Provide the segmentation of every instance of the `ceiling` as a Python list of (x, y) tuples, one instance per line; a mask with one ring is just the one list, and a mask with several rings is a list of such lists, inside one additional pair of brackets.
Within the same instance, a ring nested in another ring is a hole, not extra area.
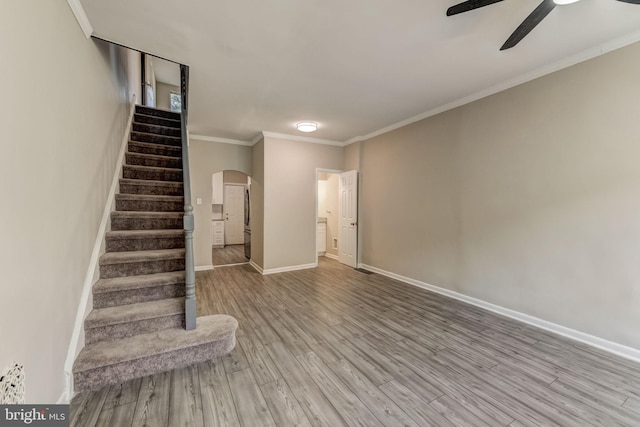
[[(352, 141), (416, 116), (422, 117), (557, 69), (640, 39), (640, 6), (609, 0), (584, 0), (574, 4), (558, 7), (516, 47), (500, 52), (500, 46), (529, 13), (535, 9), (541, 0), (508, 0), (453, 17), (444, 16), (447, 9), (459, 0), (194, 0), (80, 0), (97, 36), (167, 58), (190, 66), (190, 133), (208, 136), (249, 141), (264, 131), (307, 136), (335, 141)], [(303, 135), (294, 128), (295, 123), (310, 120), (319, 123), (318, 132)]]

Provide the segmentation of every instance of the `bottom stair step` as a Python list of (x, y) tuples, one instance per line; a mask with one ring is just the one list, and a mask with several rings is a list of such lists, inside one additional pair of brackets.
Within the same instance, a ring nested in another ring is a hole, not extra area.
[(159, 300), (92, 310), (85, 320), (85, 338), (87, 345), (102, 341), (111, 340), (142, 334), (150, 333), (174, 327), (184, 327), (184, 318), (185, 306), (184, 297)]
[(85, 346), (77, 357), (73, 367), (74, 389), (79, 392), (99, 389), (107, 385), (120, 383), (135, 378), (183, 367), (213, 359), (228, 353), (236, 346), (235, 334), (238, 324), (235, 318), (225, 315), (214, 315), (197, 318), (197, 329), (187, 331), (179, 327), (148, 334), (139, 335), (111, 341), (105, 341)]

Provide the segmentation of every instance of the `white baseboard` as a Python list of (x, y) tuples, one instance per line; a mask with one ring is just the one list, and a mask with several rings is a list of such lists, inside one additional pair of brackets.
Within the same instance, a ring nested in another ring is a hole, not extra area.
[(359, 267), (405, 283), (431, 291), (487, 310), (522, 322), (539, 328), (574, 340), (600, 349), (633, 361), (640, 362), (640, 349), (630, 347), (579, 331), (510, 309), (497, 305), (450, 290), (429, 284), (421, 281), (396, 274), (376, 267), (361, 263)]
[(70, 401), (74, 393), (73, 384), (73, 373), (72, 375), (73, 364), (77, 355), (81, 349), (81, 333), (83, 329), (83, 323), (87, 313), (90, 300), (91, 290), (94, 283), (94, 279), (99, 276), (99, 267), (98, 262), (103, 249), (103, 244), (108, 227), (110, 215), (115, 202), (115, 194), (119, 187), (119, 178), (121, 177), (125, 154), (136, 105), (136, 99), (134, 94), (130, 106), (129, 117), (127, 125), (125, 129), (110, 189), (107, 198), (99, 227), (97, 233), (83, 285), (72, 334), (64, 367), (65, 379), (65, 390), (63, 394), (66, 399)]
[(302, 264), (304, 265), (289, 266), (270, 269), (262, 270), (262, 275), (268, 275), (278, 273), (294, 271), (306, 269), (315, 268), (318, 266), (317, 261), (316, 263)]
[(339, 260), (339, 258), (338, 256), (327, 252), (327, 253), (324, 254), (325, 257), (338, 261), (336, 260)]
[(204, 265), (202, 266), (197, 266), (195, 267), (195, 271), (207, 271), (215, 269), (213, 265)]
[(261, 267), (256, 263), (252, 260), (250, 260), (249, 265), (257, 271), (258, 273), (263, 274), (264, 274), (263, 271), (262, 267)]

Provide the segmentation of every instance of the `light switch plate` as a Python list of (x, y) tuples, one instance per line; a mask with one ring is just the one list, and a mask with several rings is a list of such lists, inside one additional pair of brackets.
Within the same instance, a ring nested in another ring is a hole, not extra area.
[(201, 205), (202, 203), (202, 198), (197, 198), (196, 201), (197, 205)]

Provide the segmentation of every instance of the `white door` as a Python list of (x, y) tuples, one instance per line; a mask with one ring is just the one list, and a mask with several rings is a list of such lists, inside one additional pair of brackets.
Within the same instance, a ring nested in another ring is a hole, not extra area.
[(358, 198), (357, 187), (358, 176), (356, 171), (349, 171), (340, 174), (339, 189), (339, 220), (338, 229), (339, 262), (355, 268), (357, 265), (357, 205)]
[(223, 207), (225, 222), (225, 245), (244, 244), (244, 199), (245, 185), (224, 184), (224, 200)]

